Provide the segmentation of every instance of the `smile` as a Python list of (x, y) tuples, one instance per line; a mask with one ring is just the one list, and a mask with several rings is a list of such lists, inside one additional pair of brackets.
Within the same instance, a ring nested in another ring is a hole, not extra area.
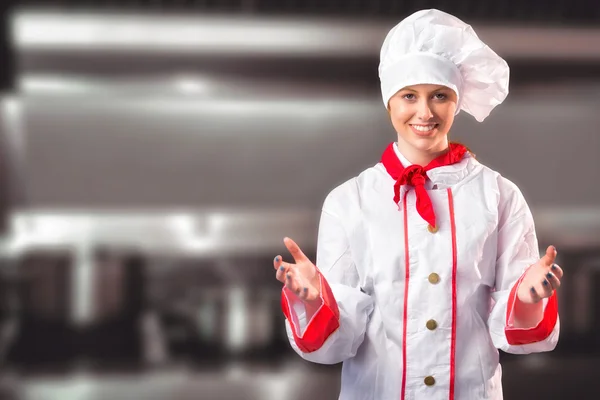
[(410, 125), (413, 130), (423, 133), (427, 133), (430, 132), (438, 126), (437, 122), (433, 124), (421, 124), (417, 125), (413, 124)]

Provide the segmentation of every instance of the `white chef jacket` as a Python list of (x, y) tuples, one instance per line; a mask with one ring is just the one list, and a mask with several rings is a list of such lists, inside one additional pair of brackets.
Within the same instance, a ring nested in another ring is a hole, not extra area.
[(286, 327), (291, 346), (302, 358), (316, 363), (329, 364), (343, 362), (340, 400), (449, 400), (502, 399), (501, 376), (498, 349), (515, 354), (549, 351), (555, 348), (559, 335), (559, 325), (556, 294), (544, 300), (544, 317), (535, 328), (521, 329), (512, 327), (512, 311), (518, 285), (527, 267), (539, 261), (539, 251), (532, 215), (522, 194), (514, 184), (467, 153), (458, 163), (429, 170), (427, 189), (436, 214), (438, 230), (430, 230), (426, 221), (417, 213), (415, 191), (406, 185), (402, 187), (400, 204), (394, 204), (394, 180), (381, 162), (342, 184), (329, 193), (324, 203), (319, 227), (316, 264), (321, 276), (321, 306), (307, 324), (302, 301), (285, 286), (282, 292), (282, 309), (286, 316)]

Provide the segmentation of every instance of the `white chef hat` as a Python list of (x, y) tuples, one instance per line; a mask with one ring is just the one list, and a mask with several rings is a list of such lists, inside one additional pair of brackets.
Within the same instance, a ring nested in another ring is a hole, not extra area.
[(470, 25), (447, 13), (434, 9), (418, 11), (397, 24), (388, 34), (383, 43), (380, 56), (379, 75), (383, 100), (387, 109), (390, 98), (404, 87), (419, 84), (435, 84), (447, 86), (455, 91), (458, 97), (457, 114), (461, 109), (474, 116), (480, 122), (486, 118), (494, 107), (501, 103), (508, 95), (509, 68), (505, 60), (500, 57), (490, 48), (480, 40)]

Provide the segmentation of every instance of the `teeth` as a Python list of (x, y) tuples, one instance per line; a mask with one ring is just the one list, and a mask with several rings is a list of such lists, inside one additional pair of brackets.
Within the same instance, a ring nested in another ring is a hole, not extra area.
[(423, 132), (427, 132), (433, 129), (437, 125), (433, 124), (431, 125), (411, 125), (417, 130)]

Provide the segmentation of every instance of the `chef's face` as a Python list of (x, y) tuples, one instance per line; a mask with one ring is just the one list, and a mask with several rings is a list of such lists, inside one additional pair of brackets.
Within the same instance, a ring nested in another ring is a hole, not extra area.
[(457, 97), (455, 92), (446, 86), (426, 84), (421, 84), (406, 87), (397, 92), (389, 101), (389, 110), (392, 124), (398, 134), (399, 147), (407, 148), (410, 152), (427, 153), (438, 153), (445, 150), (448, 146), (447, 135), (453, 123), (457, 105)]

